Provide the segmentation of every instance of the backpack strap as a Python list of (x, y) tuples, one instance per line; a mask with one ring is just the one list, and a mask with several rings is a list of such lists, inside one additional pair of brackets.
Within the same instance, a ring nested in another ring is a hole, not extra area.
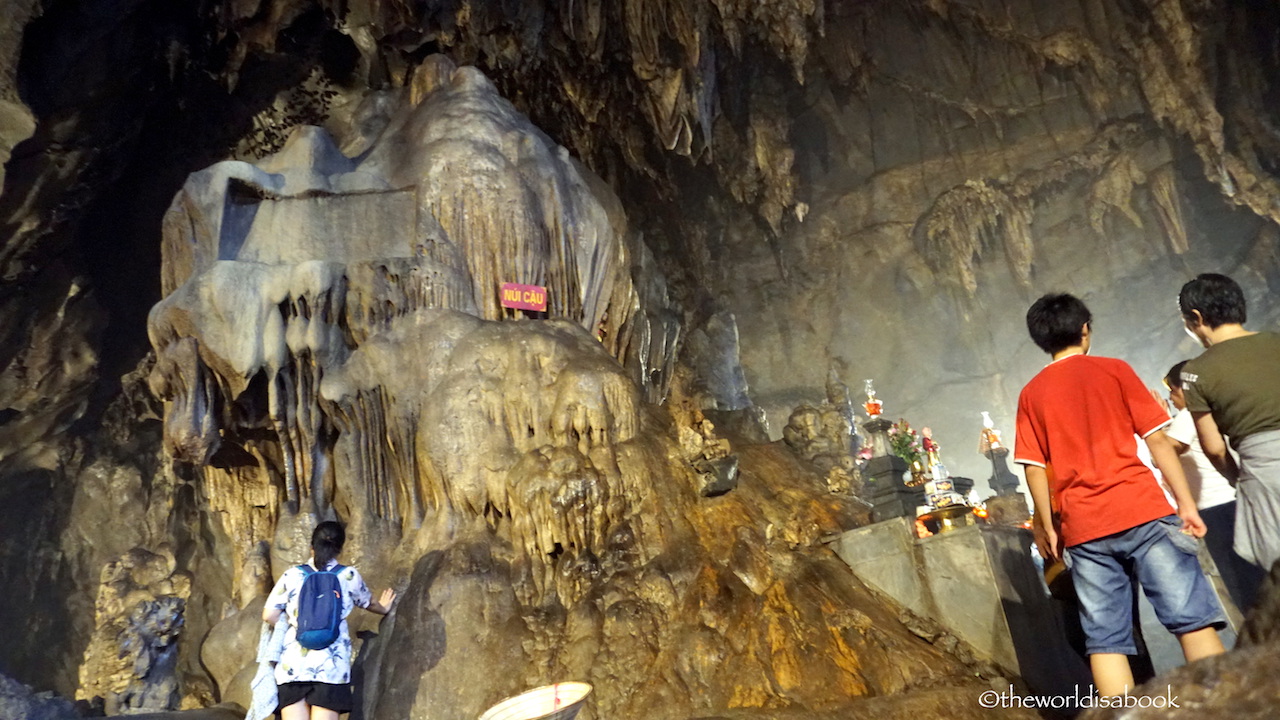
[(333, 570), (317, 571), (308, 564), (297, 565), (297, 568), (303, 571), (304, 576), (313, 574), (317, 572), (329, 572), (336, 575), (346, 569), (347, 567), (339, 564), (334, 566)]

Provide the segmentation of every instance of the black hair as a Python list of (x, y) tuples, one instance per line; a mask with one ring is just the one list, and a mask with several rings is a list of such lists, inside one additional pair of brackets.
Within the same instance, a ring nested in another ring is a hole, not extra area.
[(1179, 307), (1183, 316), (1189, 320), (1195, 318), (1191, 311), (1198, 311), (1205, 325), (1212, 330), (1224, 324), (1243, 324), (1247, 319), (1246, 303), (1242, 289), (1234, 280), (1224, 275), (1213, 273), (1204, 273), (1183, 285), (1179, 294)]
[(1029, 333), (1036, 345), (1050, 355), (1082, 342), (1082, 330), (1085, 325), (1091, 323), (1091, 314), (1084, 302), (1069, 294), (1047, 294), (1038, 299), (1027, 312), (1026, 320)]
[(1170, 389), (1181, 389), (1183, 385), (1181, 376), (1183, 368), (1187, 364), (1188, 360), (1182, 360), (1172, 366), (1167, 373), (1164, 378), (1165, 385)]
[(326, 521), (318, 524), (312, 534), (311, 543), (316, 569), (323, 570), (330, 561), (335, 559), (342, 550), (345, 540), (345, 532), (341, 524), (335, 521)]

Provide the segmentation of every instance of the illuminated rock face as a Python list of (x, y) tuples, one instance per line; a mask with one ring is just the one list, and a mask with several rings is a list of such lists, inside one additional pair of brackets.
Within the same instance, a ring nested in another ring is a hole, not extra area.
[[(165, 218), (163, 301), (151, 312), (150, 334), (158, 356), (152, 387), (167, 403), (165, 445), (175, 458), (209, 468), (212, 503), (229, 514), (230, 537), (247, 547), (270, 537), (281, 500), (295, 512), (327, 513), (343, 483), (388, 483), (352, 493), (362, 509), (412, 528), (428, 513), (456, 503), (479, 515), (488, 507), (505, 514), (507, 497), (486, 490), (502, 484), (487, 475), (508, 470), (519, 454), (555, 440), (586, 453), (635, 435), (637, 387), (608, 354), (628, 364), (651, 388), (662, 380), (649, 371), (670, 361), (647, 346), (671, 349), (674, 343), (651, 341), (678, 332), (678, 326), (650, 321), (633, 286), (625, 223), (611, 195), (500, 98), (481, 73), (440, 60), (424, 64), (401, 110), (391, 115), (377, 140), (350, 159), (323, 130), (300, 128), (281, 151), (258, 165), (226, 161), (192, 176)], [(547, 287), (549, 315), (571, 322), (549, 337), (513, 326), (506, 331), (524, 334), (523, 343), (507, 350), (479, 321), (503, 318), (497, 291), (503, 281)], [(446, 386), (481, 380), (488, 408), (458, 426), (452, 416), (430, 423), (453, 396), (430, 397), (443, 378)], [(472, 435), (496, 421), (518, 445), (471, 456), (485, 441)], [(578, 367), (556, 350), (568, 341), (585, 342), (605, 371)], [(478, 379), (451, 369), (453, 351), (490, 372)], [(426, 468), (425, 453), (441, 442), (455, 442), (451, 453), (432, 453), (443, 464)], [(366, 444), (348, 448), (353, 436)]]
[[(235, 697), (254, 648), (234, 649), (271, 578), (305, 557), (308, 528), (319, 518), (338, 516), (349, 526), (345, 560), (359, 566), (373, 586), (398, 585), (399, 607), (361, 654), (365, 717), (473, 717), (490, 704), (530, 686), (572, 677), (597, 683), (595, 717), (685, 716), (732, 707), (827, 707), (931, 684), (957, 683), (972, 670), (909, 632), (818, 542), (866, 519), (866, 505), (828, 486), (782, 445), (736, 447), (740, 484), (725, 495), (705, 499), (680, 437), (696, 429), (696, 404), (672, 415), (645, 399), (664, 394), (679, 328), (670, 321), (662, 278), (630, 248), (625, 222), (611, 195), (508, 105), (479, 72), (430, 59), (379, 134), (335, 141), (319, 129), (300, 129), (280, 152), (257, 165), (226, 161), (192, 176), (165, 218), (164, 298), (151, 313), (149, 329), (157, 358), (150, 385), (165, 400), (164, 443), (171, 458), (195, 467), (230, 566), (230, 613), (203, 648), (222, 695)], [(515, 319), (496, 302), (498, 285), (506, 281), (547, 286), (552, 320)]]

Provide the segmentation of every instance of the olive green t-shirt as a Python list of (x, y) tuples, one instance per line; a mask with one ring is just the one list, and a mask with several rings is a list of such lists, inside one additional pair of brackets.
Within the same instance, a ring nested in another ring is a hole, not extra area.
[(1191, 412), (1210, 412), (1222, 433), (1230, 437), (1234, 445), (1252, 434), (1280, 429), (1280, 333), (1260, 332), (1251, 335), (1234, 338), (1214, 345), (1184, 366), (1182, 377), (1187, 407)]

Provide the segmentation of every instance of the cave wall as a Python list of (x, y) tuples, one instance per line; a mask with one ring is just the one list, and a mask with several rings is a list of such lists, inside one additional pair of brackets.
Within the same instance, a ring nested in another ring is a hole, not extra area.
[[(1024, 308), (1045, 291), (1073, 291), (1092, 306), (1098, 332), (1095, 352), (1126, 358), (1154, 388), (1169, 366), (1200, 351), (1181, 331), (1175, 300), (1179, 286), (1199, 272), (1228, 272), (1247, 286), (1254, 327), (1274, 327), (1280, 314), (1276, 301), (1278, 240), (1273, 217), (1260, 217), (1248, 207), (1272, 191), (1248, 199), (1228, 176), (1232, 153), (1207, 147), (1197, 133), (1222, 122), (1221, 112), (1210, 108), (1194, 122), (1167, 114), (1210, 93), (1208, 78), (1165, 78), (1153, 66), (1152, 54), (1170, 53), (1155, 21), (1111, 3), (938, 3), (946, 12), (883, 6), (848, 35), (829, 34), (823, 43), (860, 48), (861, 90), (843, 97), (828, 74), (809, 81), (791, 135), (806, 211), (787, 218), (776, 247), (767, 247), (749, 227), (731, 224), (713, 253), (717, 290), (738, 313), (744, 364), (757, 401), (776, 419), (799, 400), (818, 396), (826, 370), (833, 364), (855, 388), (860, 378), (875, 378), (890, 415), (933, 427), (952, 472), (983, 479), (991, 470), (977, 450), (981, 410), (990, 410), (999, 427), (1011, 434), (1018, 390), (1045, 362), (1025, 335)], [(1180, 52), (1211, 64), (1213, 27), (1179, 25)], [(1179, 23), (1199, 22), (1190, 12)]]
[[(178, 664), (188, 678), (116, 682), (119, 654), (131, 661), (136, 634), (157, 650), (143, 657), (163, 671), (173, 623), (135, 623), (131, 602), (145, 612), (230, 598), (220, 616), (192, 607), (179, 646), (196, 647), (221, 699), (244, 700), (237, 681), (253, 673), (251, 634), (272, 578), (306, 558), (306, 533), (317, 519), (342, 517), (350, 533), (345, 555), (375, 587), (400, 585), (399, 609), (366, 644), (364, 717), (472, 717), (505, 695), (567, 676), (595, 682), (597, 716), (632, 716), (659, 706), (666, 718), (736, 706), (828, 706), (865, 696), (911, 692), (931, 683), (967, 683), (974, 664), (904, 623), (856, 582), (819, 541), (867, 519), (867, 506), (844, 491), (837, 493), (781, 444), (741, 454), (742, 483), (709, 499), (692, 461), (713, 445), (723, 460), (732, 445), (716, 436), (693, 402), (673, 410), (643, 401), (657, 387), (645, 364), (658, 355), (634, 350), (663, 333), (662, 310), (645, 304), (662, 280), (630, 260), (625, 219), (605, 211), (617, 200), (508, 104), (478, 70), (433, 55), (398, 96), (371, 146), (348, 158), (337, 149), (361, 144), (314, 127), (297, 128), (281, 150), (255, 163), (228, 160), (191, 175), (165, 216), (163, 297), (147, 321), (156, 357), (149, 384), (163, 401), (165, 457), (189, 469), (217, 533), (216, 558), (229, 559), (231, 577), (212, 590), (206, 568), (177, 564), (172, 552), (133, 547), (105, 567), (78, 696), (104, 696), (108, 710), (153, 708), (152, 698), (169, 692), (169, 704), (199, 702), (199, 666)], [(495, 307), (497, 281), (513, 278), (558, 288), (553, 318), (532, 321)], [(833, 441), (849, 450), (848, 425)]]
[(774, 438), (797, 402), (819, 398), (826, 372), (833, 366), (851, 386), (875, 376), (893, 415), (934, 427), (955, 472), (983, 478), (989, 471), (975, 450), (980, 410), (989, 410), (1007, 433), (1018, 389), (1042, 363), (1022, 328), (1023, 308), (1051, 289), (1076, 292), (1093, 304), (1103, 331), (1098, 351), (1128, 358), (1153, 385), (1171, 363), (1199, 351), (1180, 332), (1169, 300), (1183, 282), (1201, 271), (1228, 272), (1248, 286), (1256, 326), (1274, 325), (1278, 310), (1270, 297), (1277, 281), (1275, 83), (1275, 8), (1256, 2), (941, 1), (916, 3), (583, 3), (566, 12), (540, 3), (524, 3), (510, 26), (492, 4), (483, 13), (435, 5), (397, 35), (490, 68), (515, 102), (616, 185), (684, 305), (691, 329), (726, 311), (736, 315), (747, 384), (756, 404), (767, 409)]
[[(985, 477), (985, 463), (975, 452), (979, 410), (989, 409), (1008, 433), (1017, 390), (1041, 363), (1023, 334), (1021, 309), (1046, 290), (1071, 290), (1094, 303), (1103, 327), (1113, 318), (1116, 343), (1098, 349), (1130, 359), (1153, 384), (1172, 362), (1197, 352), (1177, 331), (1167, 299), (1185, 279), (1207, 270), (1234, 273), (1247, 285), (1259, 327), (1273, 322), (1277, 256), (1275, 72), (1276, 9), (1260, 2), (1071, 2), (1049, 5), (1028, 0), (896, 2), (694, 2), (649, 0), (623, 3), (432, 4), (412, 11), (355, 3), (345, 22), (386, 32), (409, 54), (439, 51), (487, 70), (512, 101), (617, 187), (685, 311), (690, 332), (726, 311), (737, 316), (747, 383), (777, 437), (791, 407), (816, 397), (831, 366), (851, 385), (876, 376), (892, 413), (933, 427), (959, 473)], [(414, 61), (361, 44), (371, 64), (394, 77)], [(1127, 309), (1137, 306), (1165, 307), (1145, 321)]]
[[(852, 387), (873, 376), (891, 415), (934, 426), (953, 471), (982, 478), (986, 471), (975, 454), (978, 410), (989, 409), (1008, 433), (1016, 391), (1043, 361), (1022, 335), (1022, 309), (1041, 292), (1061, 288), (1084, 295), (1097, 317), (1099, 352), (1127, 358), (1153, 383), (1170, 363), (1197, 351), (1179, 330), (1172, 302), (1181, 281), (1206, 269), (1232, 273), (1247, 286), (1255, 328), (1280, 317), (1274, 169), (1278, 166), (1276, 8), (1255, 0), (1038, 3), (1018, 0), (887, 2), (632, 0), (625, 2), (258, 2), (53, 2), (18, 1), (0, 22), (0, 277), (0, 493), (6, 520), (2, 572), (22, 588), (21, 599), (1, 609), (19, 623), (37, 617), (44, 631), (0, 649), (0, 666), (32, 682), (70, 692), (90, 631), (84, 618), (104, 564), (127, 544), (156, 548), (180, 533), (189, 570), (209, 556), (203, 576), (230, 584), (231, 560), (208, 554), (219, 542), (195, 483), (159, 461), (160, 429), (137, 381), (121, 381), (146, 356), (145, 311), (161, 297), (159, 241), (162, 214), (188, 174), (227, 157), (258, 159), (280, 148), (293, 125), (351, 126), (355, 100), (371, 89), (396, 90), (432, 52), (480, 67), (515, 106), (613, 186), (646, 248), (638, 260), (659, 266), (690, 335), (710, 328), (738, 342), (751, 399), (768, 410), (775, 437), (794, 403), (817, 398), (832, 365)], [(717, 352), (686, 355), (715, 390)], [(712, 391), (710, 404), (741, 408), (743, 383)], [(114, 514), (102, 511), (102, 497), (134, 498)], [(210, 590), (210, 623), (231, 599)], [(180, 523), (159, 521), (168, 507), (191, 508)], [(713, 329), (731, 313), (737, 330)]]
[[(10, 157), (13, 147), (34, 133), (35, 120), (30, 110), (23, 102), (17, 89), (17, 68), (23, 28), (33, 15), (37, 4), (35, 0), (11, 3), (4, 19), (0, 21), (0, 166), (6, 164)], [(3, 174), (0, 170), (0, 183), (3, 183)]]

